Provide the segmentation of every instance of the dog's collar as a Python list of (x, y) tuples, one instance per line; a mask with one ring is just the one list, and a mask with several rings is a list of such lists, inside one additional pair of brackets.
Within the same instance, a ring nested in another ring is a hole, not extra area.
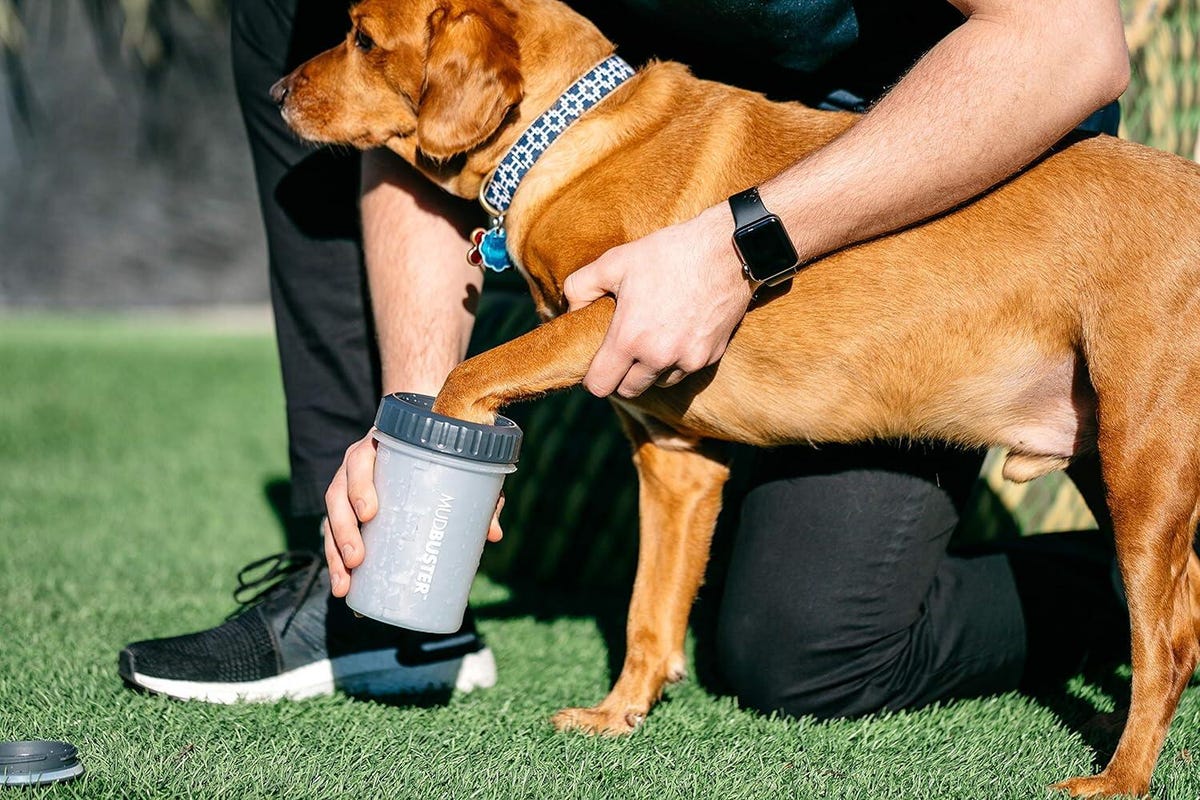
[(481, 186), (479, 201), (492, 220), (489, 229), (477, 229), (472, 235), (472, 246), (467, 256), (469, 263), (499, 272), (511, 266), (506, 249), (504, 226), (504, 216), (521, 181), (527, 172), (566, 128), (628, 79), (634, 75), (634, 69), (619, 56), (613, 55), (598, 64), (563, 92), (552, 106), (533, 121), (503, 157), (497, 167)]

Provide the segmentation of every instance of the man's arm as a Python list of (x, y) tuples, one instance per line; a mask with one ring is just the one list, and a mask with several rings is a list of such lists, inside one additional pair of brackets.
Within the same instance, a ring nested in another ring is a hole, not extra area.
[(465, 261), (468, 244), (465, 233), (471, 222), (474, 205), (441, 191), (389, 151), (370, 151), (363, 154), (363, 185), (361, 208), (364, 253), (381, 361), (384, 393), (404, 391), (436, 395), (448, 374), (465, 356), (474, 321), (474, 310), (482, 284), (482, 272)]
[[(465, 228), (470, 224), (473, 205), (442, 192), (388, 151), (372, 151), (363, 154), (363, 190), (361, 203), (364, 251), (385, 392), (408, 391), (434, 395), (439, 391), (448, 373), (464, 358), (474, 321), (474, 311), (482, 283), (481, 271), (467, 263)], [(327, 524), (325, 546), (333, 593), (343, 597), (349, 587), (347, 570), (360, 565), (363, 553), (358, 524), (373, 518), (379, 507), (372, 480), (376, 444), (369, 434), (350, 447), (326, 494)]]
[[(782, 218), (803, 260), (915, 223), (973, 197), (1027, 165), (1093, 111), (1118, 97), (1128, 83), (1129, 65), (1117, 0), (951, 0), (968, 18), (920, 60), (895, 88), (844, 135), (759, 188), (766, 206)], [(750, 291), (730, 243), (732, 224), (728, 208), (721, 203), (693, 219), (612, 250), (568, 279), (565, 290), (572, 309), (610, 292), (618, 297), (616, 315), (583, 383), (593, 394), (635, 396), (657, 381), (666, 386), (719, 359), (750, 300)]]

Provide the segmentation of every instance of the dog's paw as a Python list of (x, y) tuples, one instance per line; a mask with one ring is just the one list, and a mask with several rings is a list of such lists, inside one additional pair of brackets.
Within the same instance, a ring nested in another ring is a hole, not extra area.
[(491, 425), (495, 424), (497, 414), (495, 409), (489, 408), (481, 403), (465, 402), (456, 402), (452, 400), (445, 400), (439, 395), (431, 410), (435, 413), (455, 419), (482, 425)]
[(645, 718), (645, 711), (630, 708), (620, 712), (613, 712), (598, 706), (594, 708), (568, 708), (560, 710), (552, 718), (552, 722), (557, 730), (562, 731), (575, 730), (590, 734), (597, 734), (614, 736), (628, 734), (641, 725)]
[(1114, 779), (1102, 772), (1098, 775), (1072, 778), (1055, 784), (1050, 788), (1057, 790), (1065, 791), (1073, 797), (1142, 797), (1148, 792), (1148, 786), (1132, 786)]

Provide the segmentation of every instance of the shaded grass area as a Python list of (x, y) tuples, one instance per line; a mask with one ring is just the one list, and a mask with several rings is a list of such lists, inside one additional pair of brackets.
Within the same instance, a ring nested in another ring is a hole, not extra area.
[[(297, 703), (226, 707), (179, 703), (129, 691), (115, 674), (116, 653), (126, 641), (199, 629), (219, 622), (232, 607), (233, 574), (247, 561), (282, 548), (283, 536), (265, 491), (286, 472), (282, 401), (273, 344), (266, 335), (220, 335), (180, 325), (30, 317), (0, 321), (0, 738), (63, 738), (78, 744), (88, 772), (73, 784), (23, 792), (22, 797), (397, 797), (868, 798), (1041, 797), (1052, 781), (1094, 769), (1098, 751), (1112, 746), (1112, 734), (1083, 724), (1098, 710), (1110, 711), (1128, 689), (1127, 672), (1075, 683), (1051, 697), (999, 696), (853, 721), (782, 720), (739, 710), (734, 700), (690, 681), (673, 688), (639, 732), (620, 740), (555, 734), (546, 720), (560, 706), (598, 701), (611, 685), (613, 652), (603, 634), (622, 595), (541, 595), (482, 578), (473, 596), (502, 676), (496, 689), (438, 702), (373, 702), (340, 696)], [(1158, 798), (1199, 798), (1200, 695), (1187, 692), (1155, 778)], [(527, 459), (537, 459), (538, 442), (530, 440)]]

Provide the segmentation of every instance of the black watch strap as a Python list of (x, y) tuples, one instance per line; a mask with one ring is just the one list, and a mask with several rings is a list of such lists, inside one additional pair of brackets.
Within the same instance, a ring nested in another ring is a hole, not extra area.
[(761, 200), (757, 187), (753, 187), (733, 195), (729, 199), (729, 204), (734, 217), (735, 227), (740, 228), (770, 214)]

